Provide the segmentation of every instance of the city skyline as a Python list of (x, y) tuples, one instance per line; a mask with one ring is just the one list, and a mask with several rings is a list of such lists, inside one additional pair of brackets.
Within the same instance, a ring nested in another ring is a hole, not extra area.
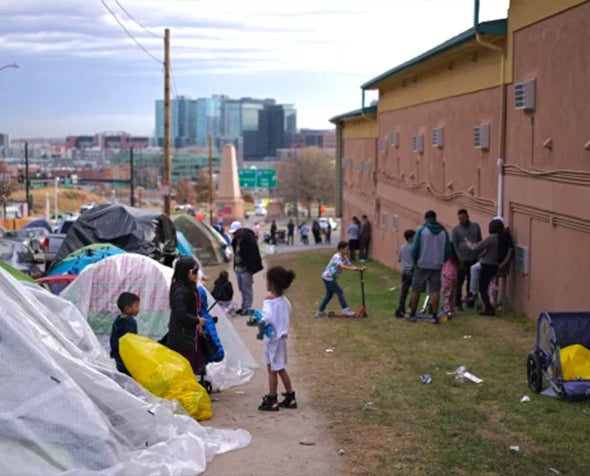
[[(0, 33), (0, 67), (16, 63), (21, 67), (0, 70), (0, 130), (13, 138), (34, 137), (54, 137), (120, 130), (136, 135), (154, 135), (154, 101), (163, 98), (163, 30), (167, 27), (171, 29), (172, 96), (206, 97), (223, 94), (232, 97), (273, 97), (280, 104), (293, 104), (298, 112), (298, 128), (330, 129), (329, 117), (361, 107), (361, 83), (433, 47), (473, 25), (473, 0), (409, 0), (352, 2), (320, 1), (278, 2), (113, 0), (55, 0), (49, 5), (42, 0), (24, 0), (16, 4), (0, 4), (3, 27)], [(480, 21), (506, 17), (509, 0), (481, 0)], [(144, 49), (140, 48), (123, 29), (118, 20)], [(376, 97), (367, 97), (367, 104)]]

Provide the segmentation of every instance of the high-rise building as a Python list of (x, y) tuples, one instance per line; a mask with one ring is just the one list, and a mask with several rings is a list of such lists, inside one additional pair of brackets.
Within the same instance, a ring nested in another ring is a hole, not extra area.
[[(181, 96), (170, 100), (170, 138), (172, 146), (178, 148), (197, 144), (197, 135), (198, 129), (197, 125), (198, 115), (197, 104), (198, 100), (191, 99), (185, 96)], [(163, 147), (164, 137), (164, 100), (156, 100), (156, 144)]]
[(224, 105), (225, 101), (229, 99), (226, 95), (215, 95), (210, 98), (201, 98), (197, 99), (197, 121), (196, 144), (202, 147), (206, 147), (208, 143), (208, 138), (211, 134), (217, 143), (218, 138), (223, 137), (223, 130), (224, 120), (223, 122)]
[(277, 157), (277, 150), (289, 147), (292, 134), (296, 132), (296, 109), (291, 105), (272, 105), (266, 104), (264, 108), (258, 111), (258, 127), (256, 132), (248, 133), (244, 132), (244, 160), (260, 160), (269, 157)]

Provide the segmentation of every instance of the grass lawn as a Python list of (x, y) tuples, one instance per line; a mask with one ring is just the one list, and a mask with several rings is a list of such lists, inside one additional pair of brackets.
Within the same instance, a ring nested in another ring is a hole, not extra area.
[[(313, 403), (326, 417), (330, 430), (339, 446), (345, 449), (345, 469), (351, 475), (423, 474), (432, 475), (499, 475), (590, 474), (590, 454), (585, 444), (590, 428), (590, 404), (570, 403), (534, 394), (527, 386), (526, 357), (535, 347), (536, 321), (513, 315), (481, 317), (472, 312), (459, 313), (448, 323), (438, 326), (425, 321), (413, 324), (393, 317), (399, 294), (389, 288), (400, 286), (400, 274), (371, 261), (364, 276), (369, 317), (364, 319), (315, 318), (314, 313), (325, 291), (320, 276), (332, 252), (319, 251), (303, 254), (280, 254), (266, 257), (270, 266), (279, 264), (295, 270), (297, 278), (288, 293), (293, 306), (292, 327), (294, 331), (301, 375), (291, 375), (295, 382), (302, 378), (312, 391)], [(358, 272), (344, 272), (339, 281), (352, 309), (359, 309), (361, 296)], [(483, 384), (459, 383), (451, 373), (460, 365), (465, 365), (468, 371), (484, 380)], [(419, 378), (430, 373), (433, 383), (423, 384)], [(328, 309), (339, 310), (335, 296)], [(530, 395), (530, 402), (520, 403), (524, 395)], [(510, 446), (519, 446), (519, 451), (510, 450)]]

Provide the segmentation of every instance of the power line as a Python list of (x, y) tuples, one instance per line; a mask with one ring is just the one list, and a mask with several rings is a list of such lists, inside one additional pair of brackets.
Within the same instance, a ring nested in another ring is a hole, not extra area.
[(178, 94), (176, 86), (173, 71), (171, 67), (170, 69), (172, 86), (174, 91), (174, 94), (175, 98), (178, 98)]
[(134, 42), (149, 56), (156, 61), (161, 64), (164, 62), (156, 57), (145, 48), (128, 30), (118, 18), (115, 13), (111, 10), (104, 0), (101, 0), (101, 2), (121, 27)]
[(118, 0), (114, 0), (117, 5), (136, 23), (143, 29), (148, 33), (157, 38), (163, 39), (163, 37), (154, 33), (147, 28), (132, 15), (128, 12), (125, 8)]

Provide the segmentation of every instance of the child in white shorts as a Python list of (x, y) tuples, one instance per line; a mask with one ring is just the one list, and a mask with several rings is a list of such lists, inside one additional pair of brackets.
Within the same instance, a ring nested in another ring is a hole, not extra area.
[[(266, 325), (271, 327), (271, 332), (265, 332), (263, 340), (263, 362), (267, 365), (269, 393), (265, 395), (258, 409), (262, 411), (278, 411), (280, 407), (293, 409), (297, 408), (297, 404), (289, 375), (286, 370), (287, 358), (287, 341), (291, 310), (291, 303), (284, 294), (284, 290), (288, 289), (295, 277), (295, 272), (279, 266), (267, 270), (267, 289), (270, 294), (264, 301), (262, 311), (262, 320)], [(277, 394), (279, 376), (285, 388), (284, 399), (278, 403)]]

